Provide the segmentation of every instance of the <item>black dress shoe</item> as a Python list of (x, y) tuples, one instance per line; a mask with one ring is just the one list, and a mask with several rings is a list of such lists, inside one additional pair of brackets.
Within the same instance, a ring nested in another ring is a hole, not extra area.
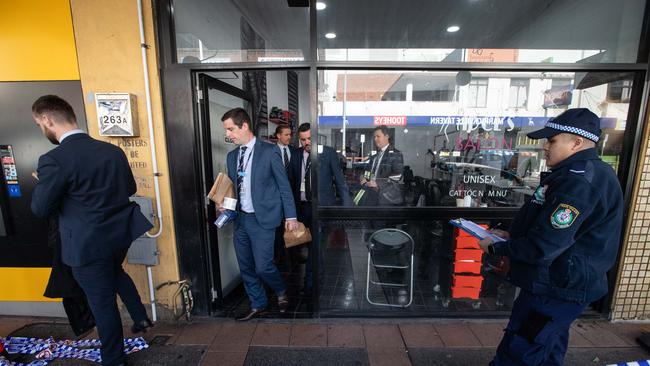
[(287, 310), (289, 306), (289, 299), (285, 292), (285, 294), (284, 295), (278, 296), (278, 305), (280, 313), (285, 313)]
[(241, 316), (234, 319), (237, 321), (248, 321), (255, 318), (259, 317), (265, 314), (266, 314), (266, 309), (255, 309), (251, 308), (248, 312)]
[(137, 323), (134, 323), (131, 328), (132, 333), (139, 333), (141, 332), (146, 333), (147, 329), (153, 327), (154, 325), (151, 320), (147, 318)]

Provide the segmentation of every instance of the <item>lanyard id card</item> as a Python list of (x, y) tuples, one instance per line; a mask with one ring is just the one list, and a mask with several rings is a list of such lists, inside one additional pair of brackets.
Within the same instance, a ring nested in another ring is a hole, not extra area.
[(364, 170), (364, 174), (363, 176), (366, 180), (370, 180), (371, 178), (371, 172), (366, 170), (365, 172)]

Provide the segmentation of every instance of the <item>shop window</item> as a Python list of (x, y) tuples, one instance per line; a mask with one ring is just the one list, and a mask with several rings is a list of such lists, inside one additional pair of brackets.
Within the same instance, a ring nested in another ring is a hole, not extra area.
[(514, 108), (525, 108), (527, 103), (528, 97), (529, 79), (511, 79), (510, 82), (509, 107)]
[(320, 60), (333, 61), (378, 61), (444, 63), (466, 62), (478, 63), (636, 63), (646, 3), (642, 0), (627, 0), (624, 7), (619, 2), (608, 0), (571, 1), (561, 0), (550, 2), (536, 1), (454, 1), (435, 5), (419, 2), (397, 2), (390, 0), (376, 0), (371, 3), (362, 1), (334, 2), (323, 1), (328, 7), (317, 12), (317, 44)]
[(487, 103), (488, 85), (488, 78), (481, 78), (479, 79), (473, 79), (470, 83), (468, 89), (468, 107), (486, 107)]
[(608, 102), (625, 103), (629, 102), (632, 88), (632, 80), (619, 80), (608, 84), (607, 97)]
[[(327, 313), (368, 313), (389, 315), (426, 313), (431, 314), (473, 313), (503, 311), (510, 311), (514, 300), (516, 289), (505, 280), (506, 264), (497, 256), (484, 256), (478, 245), (478, 240), (460, 232), (443, 220), (320, 220), (321, 241), (320, 245), (324, 268), (320, 281), (320, 310)], [(393, 229), (396, 237), (408, 239), (387, 245), (375, 233), (385, 226)], [(476, 220), (486, 225), (490, 221)]]
[[(332, 189), (338, 206), (346, 202), (352, 207), (377, 207), (389, 209), (397, 207), (519, 207), (530, 198), (539, 183), (541, 173), (548, 170), (543, 151), (544, 140), (530, 140), (526, 134), (543, 127), (548, 120), (569, 108), (586, 107), (601, 117), (602, 138), (597, 148), (602, 159), (618, 170), (627, 116), (627, 104), (619, 102), (615, 108), (607, 108), (607, 91), (616, 80), (631, 80), (630, 74), (601, 72), (575, 75), (567, 72), (472, 72), (472, 81), (466, 85), (455, 85), (461, 97), (440, 103), (416, 100), (417, 85), (421, 82), (457, 76), (446, 72), (423, 72), (418, 75), (407, 72), (357, 71), (349, 75), (343, 70), (326, 70), (323, 75), (319, 105), (319, 134), (325, 135), (331, 146), (339, 155), (347, 194), (343, 198), (334, 183), (321, 189)], [(407, 90), (395, 87), (406, 75), (413, 86), (413, 100), (407, 102), (405, 94), (391, 94), (390, 89)], [(527, 95), (526, 103), (515, 109), (508, 106), (514, 84), (519, 95)], [(380, 149), (375, 136), (379, 127), (388, 138), (386, 150)], [(347, 98), (341, 86), (344, 82), (348, 91)], [(571, 93), (579, 91), (580, 96), (571, 97)], [(371, 188), (365, 183), (375, 180)]]

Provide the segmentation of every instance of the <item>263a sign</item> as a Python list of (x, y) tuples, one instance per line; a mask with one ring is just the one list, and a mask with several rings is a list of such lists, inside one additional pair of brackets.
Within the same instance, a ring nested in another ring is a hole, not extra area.
[(102, 136), (113, 136), (130, 137), (139, 135), (137, 121), (137, 113), (135, 96), (128, 93), (97, 93), (95, 97), (99, 127), (99, 134)]

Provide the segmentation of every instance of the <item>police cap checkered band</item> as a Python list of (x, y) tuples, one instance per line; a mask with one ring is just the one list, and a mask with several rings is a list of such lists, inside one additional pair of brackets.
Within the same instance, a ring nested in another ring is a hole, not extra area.
[(581, 136), (586, 138), (592, 141), (597, 143), (599, 140), (599, 136), (585, 130), (575, 127), (557, 124), (552, 122), (546, 122), (545, 127), (554, 129), (560, 131), (569, 133)]
[(544, 128), (528, 133), (527, 136), (532, 139), (536, 139), (549, 138), (560, 133), (569, 133), (581, 136), (594, 142), (598, 142), (601, 133), (600, 124), (600, 119), (596, 114), (585, 108), (573, 108), (567, 110), (558, 116), (547, 121)]

